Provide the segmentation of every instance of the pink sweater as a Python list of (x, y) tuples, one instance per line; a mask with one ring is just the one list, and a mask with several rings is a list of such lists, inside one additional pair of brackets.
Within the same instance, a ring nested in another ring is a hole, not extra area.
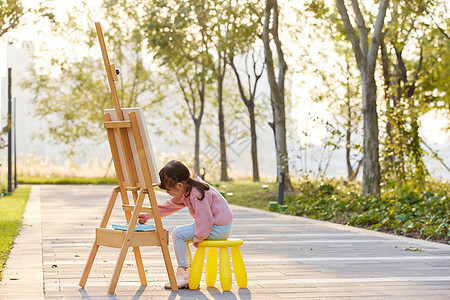
[[(218, 225), (227, 225), (233, 222), (233, 214), (226, 200), (217, 190), (210, 186), (210, 189), (205, 191), (205, 196), (203, 200), (197, 200), (202, 197), (199, 190), (193, 187), (190, 194), (187, 198), (183, 196), (176, 198), (175, 197), (158, 206), (161, 217), (164, 217), (172, 214), (182, 209), (187, 206), (191, 215), (195, 220), (195, 236), (201, 239), (205, 239), (210, 235), (213, 224)], [(201, 179), (197, 177), (196, 181), (201, 181)]]

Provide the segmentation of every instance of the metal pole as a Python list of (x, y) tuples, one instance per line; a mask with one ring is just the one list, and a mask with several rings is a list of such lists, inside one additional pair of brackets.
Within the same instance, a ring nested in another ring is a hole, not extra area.
[(280, 172), (280, 174), (281, 180), (279, 184), (278, 195), (278, 203), (279, 205), (283, 205), (284, 193), (285, 174), (284, 172)]
[(8, 135), (8, 193), (12, 193), (12, 142), (12, 137), (11, 130), (12, 126), (11, 113), (12, 108), (11, 103), (12, 92), (11, 89), (12, 84), (11, 81), (12, 81), (11, 77), (12, 69), (8, 67), (8, 113), (7, 117)]
[(14, 132), (13, 136), (14, 154), (14, 189), (18, 188), (17, 187), (17, 162), (16, 139), (16, 98), (14, 97), (13, 116), (13, 124)]

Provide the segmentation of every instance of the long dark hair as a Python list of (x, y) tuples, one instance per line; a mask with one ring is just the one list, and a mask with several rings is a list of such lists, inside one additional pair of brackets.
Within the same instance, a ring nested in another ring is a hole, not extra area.
[(169, 188), (173, 188), (178, 183), (182, 183), (186, 184), (187, 188), (185, 195), (185, 197), (189, 197), (193, 186), (201, 192), (201, 198), (198, 198), (200, 201), (204, 199), (206, 190), (209, 190), (209, 185), (192, 179), (190, 175), (189, 169), (182, 163), (180, 161), (172, 160), (167, 163), (159, 172), (159, 174), (161, 181), (160, 188), (166, 190)]

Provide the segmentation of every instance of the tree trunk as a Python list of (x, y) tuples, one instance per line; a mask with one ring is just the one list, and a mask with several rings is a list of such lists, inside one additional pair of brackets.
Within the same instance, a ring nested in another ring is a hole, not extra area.
[(354, 171), (351, 162), (351, 118), (351, 109), (349, 105), (348, 110), (349, 118), (347, 122), (346, 137), (346, 162), (347, 168), (348, 180), (352, 180), (349, 178), (353, 178), (353, 175)]
[(352, 125), (353, 115), (352, 110), (351, 101), (350, 76), (351, 72), (350, 71), (350, 65), (347, 59), (347, 67), (346, 71), (347, 77), (346, 76), (347, 84), (347, 93), (346, 100), (347, 112), (346, 135), (346, 159), (348, 178), (349, 182), (355, 180), (357, 176), (362, 165), (362, 158), (358, 163), (356, 169), (353, 169), (351, 162), (351, 148)]
[(374, 77), (377, 55), (382, 34), (382, 30), (388, 4), (388, 0), (381, 0), (378, 13), (375, 24), (372, 37), (369, 39), (368, 35), (371, 30), (367, 27), (361, 10), (359, 6), (358, 0), (352, 0), (352, 5), (355, 15), (357, 32), (351, 23), (344, 0), (336, 0), (336, 5), (343, 22), (347, 38), (350, 40), (357, 64), (361, 74), (363, 110), (364, 119), (363, 156), (363, 196), (371, 195), (380, 196), (380, 170), (379, 159), (378, 136), (378, 121), (376, 101), (376, 83)]
[(410, 138), (409, 145), (405, 149), (406, 155), (410, 156), (412, 155), (413, 164), (415, 165), (415, 176), (419, 181), (423, 182), (428, 172), (422, 158), (422, 153), (423, 151), (420, 146), (419, 128), (419, 124), (417, 120), (417, 114), (414, 108), (414, 99), (413, 97), (418, 76), (421, 69), (423, 56), (421, 51), (417, 69), (411, 83), (408, 82), (406, 66), (402, 57), (402, 50), (400, 50), (394, 46), (397, 59), (397, 65), (396, 69), (398, 70), (397, 74), (399, 82), (399, 87), (401, 82), (403, 82), (403, 89), (399, 88), (400, 93), (399, 96), (399, 103), (401, 98), (403, 98), (409, 103), (408, 111), (409, 109), (408, 117), (411, 119), (410, 124)]
[[(204, 111), (205, 99), (205, 88), (206, 82), (205, 78), (201, 78), (201, 82), (195, 83), (196, 87), (194, 89), (194, 82), (188, 80), (188, 85), (190, 92), (189, 96), (177, 73), (175, 73), (180, 87), (182, 91), (192, 119), (195, 127), (195, 135), (194, 158), (194, 173), (199, 176), (200, 174), (200, 127)], [(197, 107), (197, 98), (194, 93), (198, 93), (198, 99), (200, 103), (200, 108)], [(192, 105), (190, 104), (190, 100), (192, 100)]]
[(362, 165), (363, 161), (363, 159), (360, 159), (358, 163), (356, 169), (352, 172), (351, 176), (349, 176), (348, 180), (350, 181), (354, 181), (356, 178)]
[(250, 123), (251, 137), (251, 149), (252, 163), (253, 177), (253, 181), (255, 182), (260, 180), (259, 175), (258, 161), (257, 154), (257, 143), (256, 126), (254, 108), (254, 103), (252, 102), (248, 107)]
[(200, 127), (201, 123), (199, 120), (195, 120), (194, 122), (195, 126), (195, 147), (194, 166), (194, 173), (199, 176), (200, 174), (200, 159), (199, 155), (200, 151)]
[[(277, 183), (280, 183), (281, 181), (281, 174), (280, 176), (281, 170), (281, 162), (280, 157), (278, 153), (279, 153), (276, 136), (277, 136), (274, 121), (268, 123), (271, 128), (272, 128), (274, 136), (275, 151), (276, 161), (276, 179)], [(275, 114), (273, 106), (272, 109), (273, 115)]]
[[(221, 176), (221, 181), (225, 181), (229, 179), (227, 171), (228, 166), (227, 161), (226, 145), (225, 130), (225, 125), (223, 109), (223, 83), (225, 74), (226, 66), (225, 59), (223, 59), (223, 71), (221, 66), (222, 58), (219, 59), (218, 76), (218, 103), (219, 107), (218, 116), (219, 129), (220, 149), (220, 154)], [(219, 55), (220, 57), (220, 52)]]
[[(228, 166), (227, 161), (226, 145), (225, 130), (224, 118), (223, 109), (222, 96), (220, 93), (219, 98), (219, 109), (218, 116), (219, 126), (220, 148), (220, 153), (221, 175), (221, 181), (225, 181), (229, 179), (227, 171)], [(222, 85), (221, 82), (220, 85)]]
[(275, 109), (275, 119), (274, 117), (275, 122), (276, 134), (275, 136), (279, 159), (280, 159), (280, 172), (283, 172), (285, 175), (285, 191), (292, 192), (293, 188), (290, 179), (289, 173), (288, 158), (286, 136), (285, 111), (284, 101), (277, 102), (277, 109)]
[(363, 195), (370, 195), (380, 196), (380, 176), (379, 153), (378, 130), (378, 119), (376, 101), (376, 84), (373, 73), (369, 74), (362, 74), (362, 79), (363, 83), (362, 88), (363, 103), (364, 131), (363, 154)]
[[(230, 57), (229, 63), (233, 70), (235, 74), (237, 80), (238, 86), (242, 100), (246, 106), (248, 111), (250, 120), (251, 136), (251, 147), (252, 165), (253, 181), (259, 181), (259, 170), (257, 150), (257, 142), (256, 127), (254, 107), (255, 105), (254, 101), (258, 82), (261, 77), (264, 68), (261, 69), (261, 73), (257, 75), (256, 68), (256, 63), (253, 59), (253, 68), (255, 79), (252, 88), (249, 78), (248, 83), (249, 97), (247, 98), (245, 94), (242, 82), (239, 74), (234, 63), (234, 57)], [(247, 72), (248, 79), (251, 75)]]
[(384, 82), (384, 87), (385, 91), (384, 96), (386, 104), (387, 119), (386, 130), (387, 135), (389, 140), (390, 145), (386, 143), (386, 147), (388, 147), (388, 152), (387, 159), (391, 166), (394, 162), (394, 143), (392, 131), (392, 113), (393, 109), (391, 107), (391, 103), (389, 93), (390, 82), (389, 59), (386, 45), (385, 40), (385, 34), (383, 33), (381, 37), (380, 44), (381, 56), (382, 62), (382, 66)]
[[(290, 180), (289, 165), (286, 138), (285, 109), (284, 88), (285, 72), (286, 74), (287, 67), (281, 47), (281, 42), (278, 37), (278, 5), (276, 0), (266, 0), (266, 5), (264, 15), (264, 22), (262, 38), (263, 42), (267, 68), (268, 79), (271, 90), (273, 114), (273, 118), (277, 155), (279, 159), (279, 170), (285, 174), (285, 180), (284, 191), (289, 193), (293, 191), (293, 188)], [(271, 34), (277, 50), (278, 68), (278, 78), (276, 78), (272, 51), (270, 45), (271, 40), (269, 33)], [(271, 17), (273, 17), (271, 29), (269, 28)], [(281, 175), (278, 173), (277, 177)]]

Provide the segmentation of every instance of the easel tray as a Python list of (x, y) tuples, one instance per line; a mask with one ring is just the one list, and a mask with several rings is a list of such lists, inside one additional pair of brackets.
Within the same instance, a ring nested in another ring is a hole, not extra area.
[[(98, 245), (117, 248), (121, 248), (127, 232), (110, 229), (100, 228), (96, 228), (96, 241)], [(160, 246), (158, 235), (156, 231), (152, 231), (150, 232), (134, 232), (132, 238), (131, 243), (131, 247), (150, 246)], [(168, 243), (168, 231), (164, 229), (165, 233), (165, 237), (164, 240)]]

